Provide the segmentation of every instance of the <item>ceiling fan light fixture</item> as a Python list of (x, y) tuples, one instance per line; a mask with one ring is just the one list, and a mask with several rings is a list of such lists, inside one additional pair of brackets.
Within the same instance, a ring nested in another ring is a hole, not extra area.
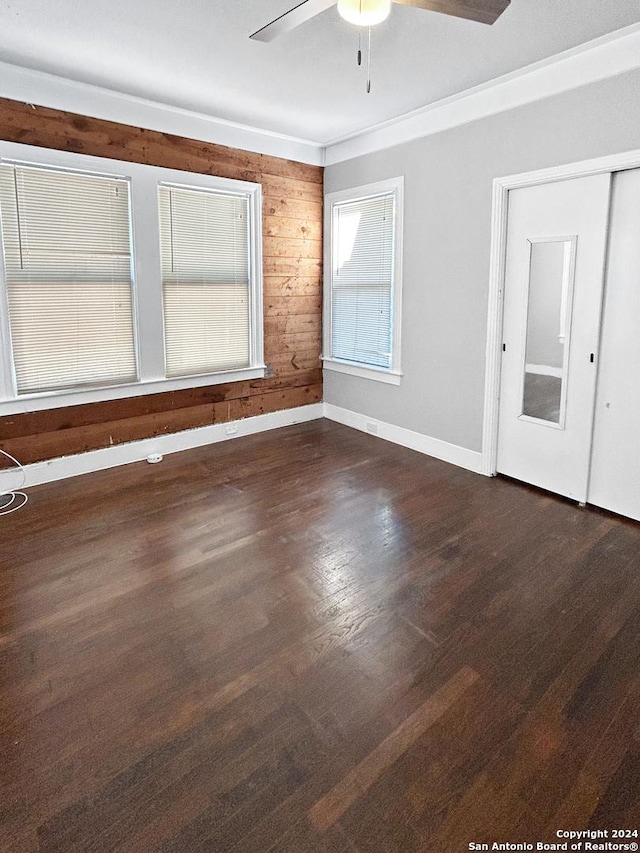
[(391, 10), (392, 0), (338, 0), (337, 5), (338, 11), (341, 17), (347, 22), (360, 27), (370, 27), (382, 23), (389, 15)]

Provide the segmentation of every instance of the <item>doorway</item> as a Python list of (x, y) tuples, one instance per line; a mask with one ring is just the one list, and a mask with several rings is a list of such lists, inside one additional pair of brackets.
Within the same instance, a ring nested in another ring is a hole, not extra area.
[(492, 300), (496, 314), (489, 316), (484, 454), (485, 474), (502, 473), (584, 503), (588, 502), (640, 520), (640, 457), (636, 437), (640, 423), (640, 397), (635, 388), (640, 365), (640, 168), (622, 169), (627, 163), (640, 165), (640, 151), (620, 158), (627, 162), (598, 161), (544, 173), (499, 180), (494, 186), (494, 249), (492, 257)]

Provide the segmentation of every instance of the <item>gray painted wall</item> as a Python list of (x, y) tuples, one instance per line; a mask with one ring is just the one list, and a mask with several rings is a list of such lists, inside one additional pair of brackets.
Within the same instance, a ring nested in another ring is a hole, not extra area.
[(405, 178), (405, 211), (402, 358), (403, 380), (400, 388), (325, 370), (324, 401), (473, 450), (481, 450), (490, 240), (491, 198), (493, 178), (640, 148), (640, 71), (636, 71), (438, 134), (328, 167), (325, 172), (325, 190), (331, 192), (404, 174)]

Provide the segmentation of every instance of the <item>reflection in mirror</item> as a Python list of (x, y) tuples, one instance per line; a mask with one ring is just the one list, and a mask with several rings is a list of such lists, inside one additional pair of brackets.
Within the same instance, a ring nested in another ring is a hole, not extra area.
[(522, 415), (561, 425), (563, 421), (566, 389), (566, 373), (571, 313), (572, 263), (575, 239), (564, 239), (530, 242), (530, 263), (524, 385)]

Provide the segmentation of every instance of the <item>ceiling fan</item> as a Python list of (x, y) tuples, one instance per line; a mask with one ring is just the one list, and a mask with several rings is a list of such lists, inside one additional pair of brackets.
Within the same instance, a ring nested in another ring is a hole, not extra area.
[(347, 21), (361, 27), (371, 27), (385, 20), (391, 9), (392, 2), (462, 18), (490, 25), (494, 23), (510, 4), (510, 0), (304, 0), (294, 7), (252, 34), (251, 39), (267, 42), (294, 29), (332, 6), (337, 5), (339, 14)]

